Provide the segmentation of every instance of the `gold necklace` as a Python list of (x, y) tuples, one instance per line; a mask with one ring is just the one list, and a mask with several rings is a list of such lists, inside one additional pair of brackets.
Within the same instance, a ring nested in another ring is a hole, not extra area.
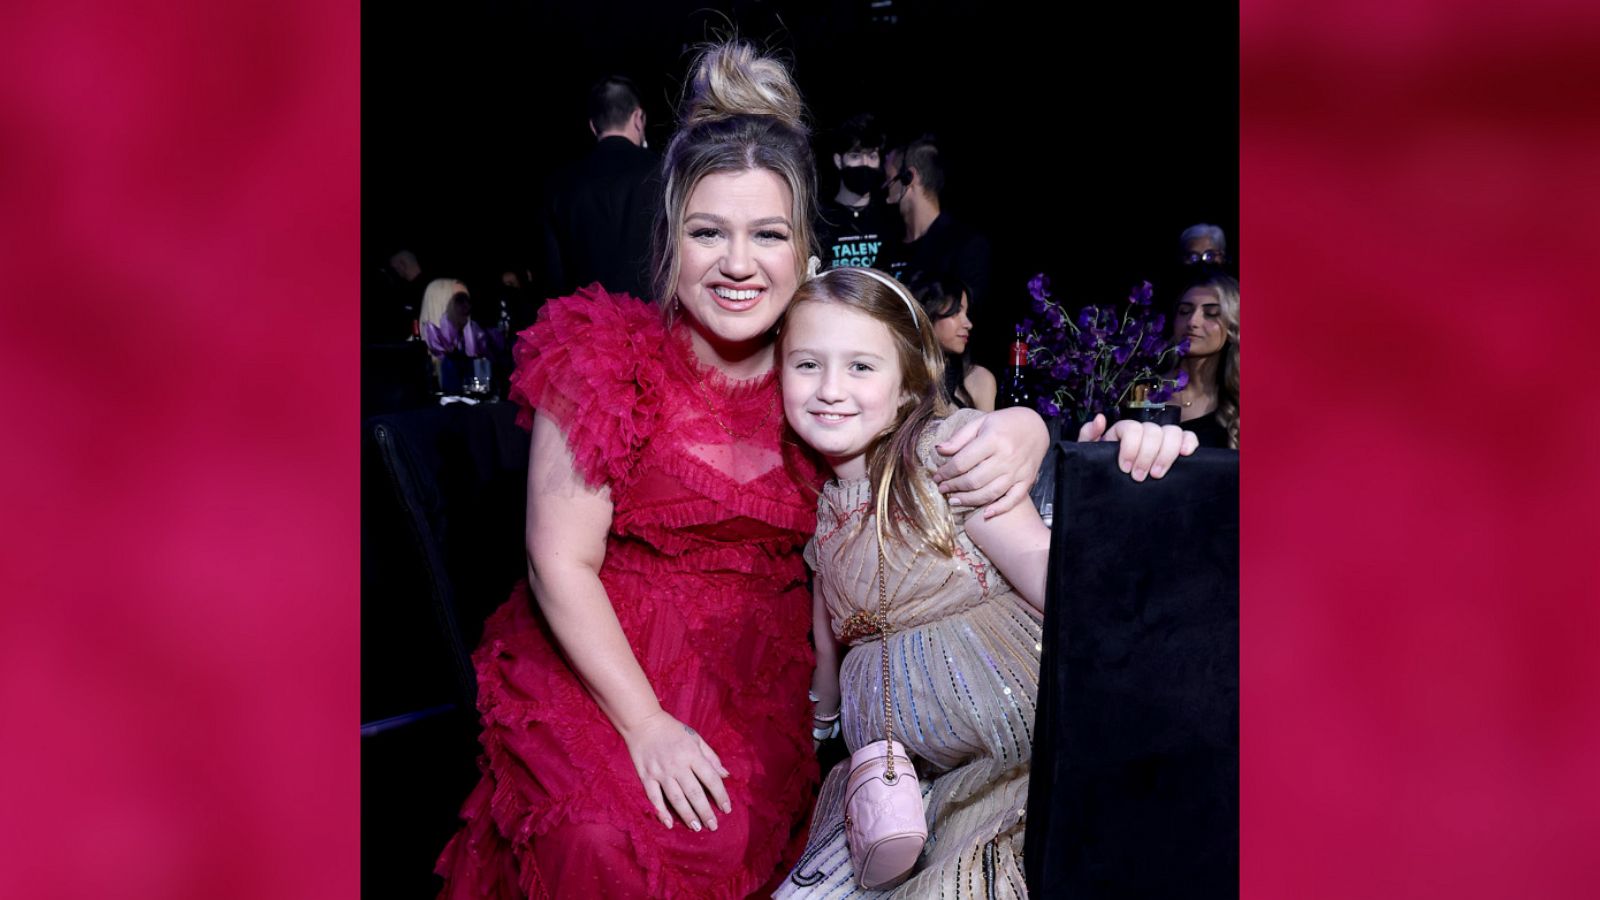
[(769, 402), (767, 408), (759, 421), (750, 431), (743, 433), (737, 433), (726, 424), (720, 415), (714, 403), (711, 392), (705, 385), (703, 381), (696, 381), (697, 386), (712, 418), (728, 435), (736, 440), (743, 440), (748, 439), (767, 426), (777, 405), (775, 396), (769, 396)]
[[(714, 422), (734, 440), (747, 440), (769, 424), (777, 407), (777, 391), (770, 392), (768, 405), (762, 417), (751, 430), (740, 434), (729, 427), (721, 416), (713, 399), (713, 391), (705, 385), (707, 377), (714, 372), (730, 382), (734, 380), (714, 365), (697, 361), (691, 340), (685, 340), (681, 346), (682, 352), (678, 359), (683, 376), (694, 384), (694, 389), (700, 396)], [(764, 378), (771, 373), (771, 369), (756, 378)], [(706, 371), (705, 377), (701, 373), (702, 369)]]

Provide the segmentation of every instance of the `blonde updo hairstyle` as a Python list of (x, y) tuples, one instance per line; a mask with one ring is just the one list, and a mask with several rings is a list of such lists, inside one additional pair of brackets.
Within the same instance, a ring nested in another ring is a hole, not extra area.
[[(867, 460), (868, 477), (872, 486), (880, 542), (894, 536), (910, 547), (925, 542), (947, 555), (955, 554), (955, 527), (947, 504), (916, 452), (927, 425), (954, 412), (943, 393), (945, 354), (933, 330), (932, 321), (906, 289), (883, 272), (849, 267), (828, 270), (801, 283), (785, 315), (807, 303), (837, 304), (860, 312), (885, 325), (893, 341), (902, 377), (901, 400), (892, 424), (868, 449)], [(777, 358), (784, 359), (784, 329), (779, 328)]]
[(815, 167), (801, 97), (786, 67), (778, 60), (760, 55), (748, 44), (732, 41), (705, 47), (694, 62), (680, 109), (680, 126), (667, 145), (662, 162), (664, 201), (653, 232), (653, 290), (664, 315), (670, 316), (680, 265), (678, 248), (689, 195), (707, 174), (764, 169), (777, 174), (791, 190), (790, 224), (797, 280), (802, 277), (813, 248), (812, 224), (815, 212)]

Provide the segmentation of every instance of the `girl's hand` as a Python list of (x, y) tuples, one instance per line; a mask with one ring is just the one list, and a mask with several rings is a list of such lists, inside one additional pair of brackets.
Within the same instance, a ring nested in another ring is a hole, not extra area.
[(952, 506), (986, 507), (985, 516), (992, 517), (1008, 511), (1027, 498), (1049, 446), (1049, 432), (1038, 413), (1023, 407), (1014, 407), (985, 415), (961, 428), (948, 440), (934, 449), (950, 458), (933, 475)]
[(719, 823), (711, 806), (712, 799), (725, 814), (731, 812), (731, 803), (721, 780), (729, 775), (717, 755), (695, 731), (663, 710), (648, 717), (621, 732), (643, 786), (663, 825), (670, 829), (673, 825), (668, 806), (694, 831), (700, 831), (703, 824), (714, 832)]
[(830, 739), (830, 735), (818, 736), (818, 731), (831, 731), (836, 734), (835, 727), (841, 727), (840, 718), (842, 706), (837, 669), (828, 670), (820, 666), (814, 672), (810, 694), (810, 698), (813, 703), (812, 733), (814, 750), (820, 747), (824, 740)]
[(1159, 426), (1154, 423), (1125, 420), (1117, 422), (1108, 432), (1104, 415), (1097, 414), (1094, 420), (1082, 426), (1078, 436), (1078, 442), (1119, 441), (1118, 466), (1125, 473), (1131, 473), (1134, 480), (1142, 482), (1147, 476), (1160, 479), (1178, 457), (1191, 455), (1198, 448), (1198, 438), (1194, 433), (1173, 425)]

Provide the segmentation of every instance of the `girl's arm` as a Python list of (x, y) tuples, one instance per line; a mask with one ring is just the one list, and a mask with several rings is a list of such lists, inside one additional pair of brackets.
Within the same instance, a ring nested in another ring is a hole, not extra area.
[(816, 665), (811, 688), (812, 696), (816, 698), (814, 714), (820, 717), (830, 717), (827, 722), (813, 720), (814, 738), (816, 729), (829, 727), (836, 720), (841, 710), (841, 695), (839, 683), (840, 656), (839, 645), (832, 632), (831, 620), (823, 598), (820, 580), (816, 578), (813, 591), (813, 638), (815, 646)]
[(989, 558), (1023, 598), (1042, 614), (1045, 606), (1045, 587), (1051, 535), (1031, 503), (1022, 503), (999, 515), (986, 517), (974, 513), (968, 516), (964, 528), (975, 545)]
[(673, 827), (668, 805), (695, 831), (701, 821), (715, 831), (718, 823), (707, 798), (708, 792), (725, 813), (731, 809), (721, 778), (728, 776), (716, 754), (693, 730), (664, 711), (630, 647), (599, 577), (613, 512), (609, 488), (590, 488), (578, 473), (560, 427), (544, 415), (536, 413), (532, 430), (525, 539), (528, 553), (530, 586), (556, 641), (585, 688), (624, 739), (646, 793), (665, 827)]

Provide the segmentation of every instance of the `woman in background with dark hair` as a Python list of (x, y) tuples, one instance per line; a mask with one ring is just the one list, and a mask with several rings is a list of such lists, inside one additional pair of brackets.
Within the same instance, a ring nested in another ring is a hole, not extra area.
[(932, 320), (935, 334), (945, 352), (944, 387), (946, 397), (958, 408), (972, 408), (987, 412), (995, 410), (997, 392), (997, 379), (987, 368), (972, 363), (968, 345), (973, 324), (968, 316), (970, 292), (956, 276), (917, 272), (908, 277), (908, 287)]

